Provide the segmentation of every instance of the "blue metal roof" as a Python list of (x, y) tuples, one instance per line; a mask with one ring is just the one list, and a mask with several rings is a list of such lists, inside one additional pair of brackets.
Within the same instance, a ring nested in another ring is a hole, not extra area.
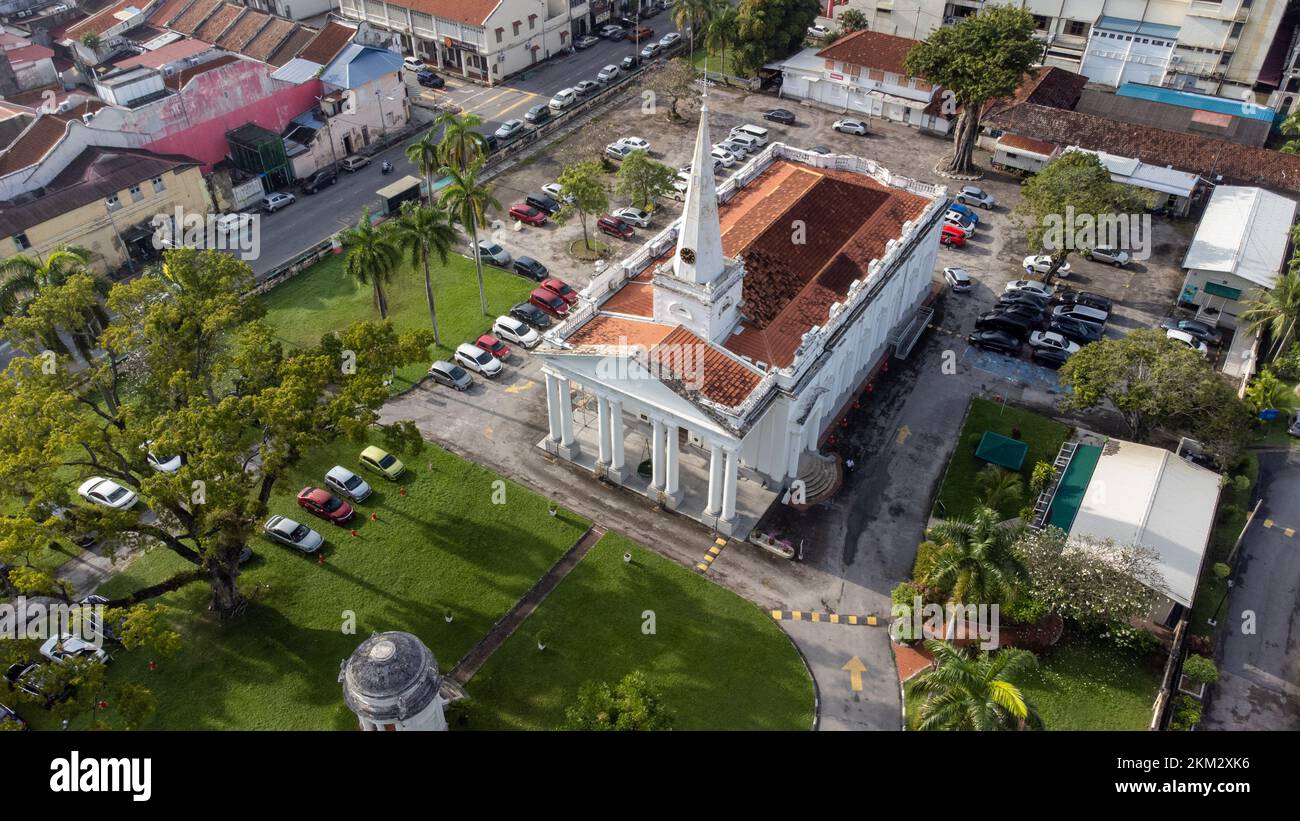
[(403, 59), (401, 55), (391, 51), (353, 43), (347, 46), (326, 68), (321, 78), (324, 82), (340, 88), (353, 89), (358, 88), (387, 73), (401, 72)]
[(1273, 121), (1275, 112), (1264, 106), (1246, 101), (1230, 99), (1158, 86), (1134, 83), (1125, 83), (1116, 90), (1117, 96), (1127, 97), (1217, 113), (1229, 114), (1238, 117), (1269, 122)]
[(1096, 28), (1167, 39), (1176, 39), (1180, 32), (1180, 27), (1134, 20), (1125, 18), (1102, 16), (1095, 25)]

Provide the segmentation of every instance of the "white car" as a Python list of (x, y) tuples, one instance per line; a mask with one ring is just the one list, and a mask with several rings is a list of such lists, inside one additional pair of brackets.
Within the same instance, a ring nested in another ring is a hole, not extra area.
[(63, 633), (58, 636), (53, 636), (47, 639), (41, 646), (39, 650), (41, 656), (53, 662), (61, 664), (71, 659), (80, 658), (92, 658), (101, 663), (108, 662), (108, 656), (102, 647), (97, 647), (81, 638), (69, 633)]
[(312, 553), (318, 550), (324, 543), (323, 537), (311, 528), (285, 516), (276, 515), (268, 519), (264, 526), (263, 532), (268, 538), (305, 553)]
[(641, 150), (649, 153), (651, 149), (650, 143), (644, 139), (635, 136), (622, 138), (617, 142), (633, 150)]
[[(1051, 267), (1052, 260), (1050, 255), (1030, 255), (1023, 259), (1022, 264), (1026, 272), (1038, 274), (1047, 274)], [(1068, 277), (1071, 271), (1071, 268), (1068, 262), (1064, 262), (1056, 272), (1056, 276), (1064, 278)]]
[(422, 69), (426, 68), (424, 61), (414, 56), (406, 56), (403, 61), (403, 65), (406, 70), (419, 72)]
[(220, 216), (216, 222), (217, 230), (224, 235), (236, 234), (241, 236), (254, 229), (257, 218), (253, 214), (243, 213), (229, 213)]
[(678, 177), (673, 183), (674, 194), (672, 195), (674, 199), (682, 200), (686, 197), (689, 187), (689, 179)]
[(945, 267), (943, 270), (945, 280), (954, 292), (964, 293), (970, 291), (972, 287), (972, 280), (969, 274), (965, 269), (958, 267)]
[(371, 495), (372, 489), (366, 481), (356, 474), (343, 466), (336, 465), (327, 472), (324, 478), (325, 484), (338, 495), (349, 499), (354, 502), (362, 502)]
[(750, 146), (735, 140), (728, 138), (717, 144), (730, 152), (739, 160), (743, 161), (750, 152)]
[(731, 168), (737, 161), (736, 156), (729, 151), (718, 145), (714, 145), (711, 151), (711, 156), (720, 162), (724, 168)]
[(541, 337), (537, 331), (520, 321), (508, 316), (500, 316), (493, 322), (493, 334), (504, 341), (522, 346), (527, 349), (531, 349), (540, 343)]
[(867, 127), (865, 123), (859, 120), (847, 119), (839, 119), (833, 125), (833, 129), (839, 132), (860, 135), (867, 135)]
[(658, 43), (650, 43), (642, 49), (639, 56), (643, 59), (651, 59), (658, 55), (662, 48)]
[(991, 194), (976, 186), (972, 186), (968, 185), (961, 188), (955, 198), (957, 202), (966, 205), (973, 205), (990, 211), (996, 205), (996, 200)]
[(493, 354), (474, 345), (466, 343), (458, 346), (454, 355), (455, 362), (468, 370), (479, 373), (485, 377), (492, 378), (500, 374), (503, 369), (501, 363)]
[(621, 75), (621, 71), (619, 67), (611, 64), (603, 67), (598, 73), (596, 79), (600, 83), (608, 83), (613, 81)]
[(479, 240), (478, 244), (478, 248), (481, 258), (499, 267), (505, 267), (509, 266), (513, 259), (510, 253), (494, 242), (490, 240)]
[(1071, 355), (1075, 353), (1080, 349), (1080, 345), (1066, 339), (1059, 333), (1050, 331), (1046, 332), (1035, 331), (1030, 334), (1029, 343), (1032, 347), (1059, 350)]
[(822, 25), (819, 24), (808, 27), (807, 32), (807, 36), (817, 39), (824, 39), (830, 35), (830, 28)]
[(633, 149), (621, 142), (615, 142), (607, 145), (605, 151), (606, 154), (615, 159), (622, 160), (632, 153)]
[(975, 232), (975, 224), (959, 213), (950, 210), (945, 212), (944, 217), (945, 223), (962, 232), (964, 238), (970, 238)]
[(1197, 339), (1190, 334), (1184, 331), (1173, 329), (1169, 329), (1166, 333), (1167, 339), (1180, 343), (1198, 352), (1204, 357), (1209, 357), (1209, 350), (1205, 343)]
[(662, 48), (666, 49), (678, 43), (681, 39), (681, 35), (677, 32), (669, 32), (660, 39), (659, 44)]
[(560, 200), (562, 189), (562, 185), (557, 182), (552, 182), (542, 186), (542, 191), (558, 201)]
[(166, 473), (175, 473), (183, 466), (183, 458), (179, 455), (159, 455), (149, 450), (147, 453), (147, 461), (150, 467), (157, 472)]
[(1025, 291), (1046, 299), (1051, 299), (1054, 294), (1054, 288), (1036, 280), (1019, 279), (1007, 283), (1004, 289), (1005, 294), (1018, 291)]
[(564, 111), (575, 103), (578, 98), (577, 92), (572, 87), (562, 89), (549, 101), (548, 106), (552, 109), (558, 111)]
[(113, 509), (123, 510), (133, 507), (138, 500), (137, 494), (109, 479), (101, 477), (92, 477), (81, 484), (78, 489), (78, 494), (86, 501)]
[(651, 214), (643, 210), (631, 207), (625, 207), (613, 211), (612, 215), (621, 219), (640, 228), (649, 228), (651, 223)]

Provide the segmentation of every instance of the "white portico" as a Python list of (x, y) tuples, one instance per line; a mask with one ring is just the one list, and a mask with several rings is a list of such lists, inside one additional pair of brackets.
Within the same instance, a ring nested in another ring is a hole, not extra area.
[(850, 156), (822, 157), (780, 144), (768, 145), (720, 187), (714, 187), (707, 99), (701, 113), (683, 216), (622, 263), (598, 274), (566, 320), (548, 333), (542, 348), (548, 407), (548, 435), (539, 445), (553, 454), (725, 533), (743, 538), (772, 501), (790, 491), (833, 490), (839, 467), (817, 450), (835, 417), (892, 350), (900, 332), (914, 324), (917, 307), (930, 292), (945, 196), (942, 188), (894, 176), (873, 162)]

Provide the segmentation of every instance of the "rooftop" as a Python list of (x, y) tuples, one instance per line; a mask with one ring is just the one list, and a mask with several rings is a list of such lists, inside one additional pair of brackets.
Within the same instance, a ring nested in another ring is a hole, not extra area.
[(251, 40), (240, 49), (242, 53), (254, 59), (267, 61), (272, 53), (297, 26), (291, 21), (280, 18), (272, 18), (268, 24)]
[(215, 42), (245, 11), (243, 7), (230, 3), (226, 3), (216, 9), (193, 33), (196, 38)]
[(320, 79), (339, 88), (358, 89), (382, 75), (402, 71), (403, 58), (400, 54), (388, 50), (353, 43), (345, 47), (326, 68)]
[[(1272, 125), (1271, 116), (1261, 119), (1244, 117), (1228, 112), (1171, 103), (1143, 96), (1134, 96), (1087, 88), (1082, 94), (1074, 110), (1120, 121), (1183, 133), (1192, 133), (1258, 147), (1266, 144)], [(1271, 115), (1271, 109), (1262, 109)], [(1204, 95), (1187, 95), (1191, 97)]]
[(65, 33), (66, 39), (78, 40), (86, 34), (102, 34), (114, 26), (126, 21), (137, 14), (148, 4), (148, 0), (121, 0), (68, 27)]
[(169, 23), (168, 27), (189, 35), (193, 35), (204, 21), (222, 4), (222, 0), (194, 0), (186, 9)]
[(297, 56), (323, 65), (329, 64), (352, 40), (358, 29), (354, 27), (331, 21), (315, 35), (315, 36)]
[(171, 63), (183, 60), (188, 57), (196, 56), (212, 49), (212, 45), (203, 41), (192, 39), (180, 39), (149, 52), (125, 59), (115, 64), (115, 69), (127, 69), (139, 66), (151, 68), (160, 68)]
[(390, 5), (408, 9), (451, 21), (481, 27), (500, 3), (500, 0), (391, 0)]
[(816, 56), (906, 76), (904, 61), (909, 51), (921, 41), (913, 39), (867, 30), (861, 30), (844, 36), (817, 52)]
[(1205, 211), (1183, 264), (1183, 268), (1233, 274), (1266, 289), (1276, 285), (1278, 274), (1285, 260), (1291, 226), (1296, 216), (1297, 201), (1253, 187), (1219, 186), (1215, 190)]

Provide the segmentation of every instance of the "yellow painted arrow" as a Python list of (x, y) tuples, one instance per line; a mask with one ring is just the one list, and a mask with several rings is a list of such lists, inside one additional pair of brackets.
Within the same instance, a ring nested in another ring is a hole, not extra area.
[(897, 444), (904, 444), (906, 440), (911, 434), (910, 428), (905, 424), (898, 429), (896, 440)]
[(505, 393), (510, 394), (517, 394), (532, 388), (536, 383), (531, 380), (523, 380), (513, 384), (505, 389)]
[(867, 669), (864, 663), (855, 654), (841, 669), (850, 673), (850, 684), (853, 691), (863, 691), (862, 675)]

